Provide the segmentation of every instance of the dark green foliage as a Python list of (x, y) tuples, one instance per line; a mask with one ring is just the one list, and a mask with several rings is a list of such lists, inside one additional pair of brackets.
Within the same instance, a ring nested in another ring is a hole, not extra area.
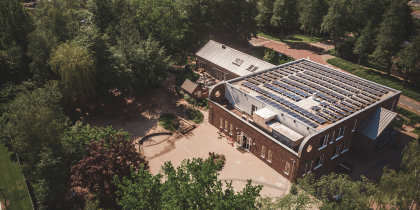
[(206, 98), (193, 98), (188, 95), (188, 94), (184, 94), (186, 95), (183, 95), (183, 98), (191, 105), (201, 107), (207, 107), (208, 105), (208, 99)]
[(110, 139), (117, 134), (123, 134), (125, 139), (126, 140), (130, 140), (130, 134), (127, 132), (123, 132), (123, 130), (115, 131), (112, 126), (102, 127), (92, 127), (89, 125), (83, 126), (81, 121), (77, 121), (75, 125), (70, 128), (69, 130), (65, 131), (62, 140), (64, 146), (65, 144), (66, 152), (74, 165), (85, 156), (89, 152), (85, 149), (89, 148), (89, 145), (92, 139), (96, 142), (99, 142), (100, 140), (104, 140), (105, 148), (109, 148)]
[(202, 112), (196, 109), (190, 108), (186, 110), (186, 113), (190, 120), (197, 124), (199, 124), (203, 121), (204, 115), (201, 113)]
[(396, 112), (401, 115), (409, 119), (405, 123), (405, 124), (410, 125), (414, 125), (418, 123), (420, 123), (420, 116), (415, 113), (412, 112), (406, 109), (399, 107), (397, 107)]
[(417, 101), (420, 101), (420, 96), (419, 85), (412, 83), (406, 82), (405, 89), (401, 80), (397, 78), (393, 77), (389, 77), (383, 73), (377, 72), (373, 70), (362, 67), (357, 68), (357, 65), (344, 60), (337, 58), (327, 60), (328, 63), (341, 69), (360, 77), (374, 82), (380, 84), (402, 91), (402, 95), (409, 97)]
[(179, 128), (179, 123), (176, 116), (174, 114), (170, 113), (162, 113), (158, 119), (159, 125), (167, 130), (174, 132)]
[(283, 30), (285, 29), (289, 29), (297, 25), (299, 16), (297, 8), (297, 1), (293, 0), (278, 0), (274, 3), (273, 14), (273, 15), (270, 21), (270, 24), (275, 27), (281, 28), (281, 41), (283, 41)]
[(186, 71), (182, 70), (181, 73), (180, 73), (176, 75), (176, 79), (175, 84), (176, 88), (180, 87), (185, 81), (187, 79), (188, 79), (193, 82), (195, 82), (199, 79), (200, 75), (192, 71)]
[[(397, 117), (397, 118), (392, 121), (391, 120), (390, 126), (394, 127), (392, 128), (396, 130), (401, 130), (404, 123), (404, 120)], [(397, 109), (399, 108), (398, 106)]]
[(270, 48), (263, 47), (259, 47), (253, 51), (253, 56), (262, 60), (264, 60), (270, 63), (275, 65), (279, 65), (295, 60), (293, 57), (282, 54), (281, 58), (277, 55), (280, 53)]
[(258, 185), (254, 187), (249, 179), (245, 188), (241, 191), (237, 193), (233, 190), (232, 183), (225, 181), (225, 188), (222, 189), (222, 181), (218, 180), (218, 172), (221, 163), (216, 164), (212, 156), (204, 160), (200, 158), (187, 159), (183, 161), (179, 167), (175, 169), (170, 161), (165, 163), (162, 167), (162, 173), (154, 176), (146, 170), (141, 170), (137, 173), (132, 171), (132, 180), (125, 178), (121, 181), (115, 177), (114, 180), (119, 190), (117, 194), (122, 199), (118, 199), (118, 205), (125, 209), (135, 210), (138, 209), (251, 209), (255, 208), (255, 201), (259, 196), (262, 186)]

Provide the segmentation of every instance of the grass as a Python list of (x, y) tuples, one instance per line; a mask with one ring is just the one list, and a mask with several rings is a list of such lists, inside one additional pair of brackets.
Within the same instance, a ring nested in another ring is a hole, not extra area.
[(406, 109), (399, 107), (398, 106), (396, 112), (401, 115), (405, 117), (406, 122), (404, 123), (407, 125), (414, 125), (418, 123), (420, 123), (420, 116), (415, 113), (412, 112)]
[(413, 11), (420, 11), (420, 8), (419, 7), (411, 6), (409, 7), (411, 7)]
[(199, 111), (199, 110), (190, 108), (186, 110), (186, 113), (190, 120), (197, 124), (199, 124), (203, 122), (204, 115)]
[(170, 113), (162, 113), (158, 120), (160, 126), (161, 126), (167, 130), (174, 132), (179, 128), (179, 123), (176, 116), (174, 114)]
[[(25, 184), (22, 173), (20, 172), (20, 168), (18, 163), (10, 160), (10, 156), (12, 153), (7, 151), (7, 149), (0, 142), (0, 187), (10, 205), (8, 206), (8, 210), (21, 210), (32, 209), (32, 207), (26, 185)], [(4, 202), (3, 198), (0, 194), (0, 201)]]
[[(294, 42), (299, 43), (297, 42), (306, 43), (313, 43), (321, 41), (326, 38), (321, 38), (312, 36), (308, 36), (297, 34), (290, 36), (284, 36), (283, 38), (283, 42)], [(281, 41), (280, 36), (280, 34), (274, 34), (266, 31), (262, 31), (257, 34), (257, 35), (277, 41)]]
[(357, 68), (357, 64), (352, 63), (339, 58), (334, 58), (326, 61), (330, 64), (341, 69), (360, 77), (391, 88), (396, 89), (401, 91), (403, 95), (413, 99), (420, 102), (420, 86), (410, 82), (406, 82), (405, 88), (404, 88), (401, 80), (393, 76), (389, 77), (385, 74), (369, 69), (363, 67)]

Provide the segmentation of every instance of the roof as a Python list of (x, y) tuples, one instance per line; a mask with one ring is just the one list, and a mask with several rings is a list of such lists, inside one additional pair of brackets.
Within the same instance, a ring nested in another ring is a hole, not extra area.
[[(259, 59), (234, 49), (227, 46), (223, 49), (223, 44), (211, 40), (197, 52), (196, 55), (209, 61), (224, 69), (225, 69), (239, 76), (244, 76), (256, 72), (270, 68), (275, 67), (276, 66), (272, 64)], [(238, 65), (233, 63), (238, 59), (244, 61)], [(246, 69), (251, 67), (253, 65), (252, 69), (259, 67), (254, 72)]]
[(298, 141), (302, 139), (303, 137), (302, 135), (298, 133), (286, 126), (277, 122), (269, 126), (271, 127), (276, 131), (284, 136), (288, 138), (292, 141)]
[(188, 92), (188, 93), (192, 94), (194, 91), (194, 90), (199, 86), (188, 79), (186, 79), (182, 85), (181, 88)]
[(396, 116), (397, 114), (394, 112), (385, 109), (381, 107), (377, 107), (368, 117), (357, 130), (357, 132), (373, 140), (375, 140), (386, 128)]
[(254, 112), (254, 114), (256, 114), (262, 117), (264, 120), (271, 119), (277, 116), (277, 114), (273, 112), (266, 108), (262, 108), (264, 109), (260, 109)]

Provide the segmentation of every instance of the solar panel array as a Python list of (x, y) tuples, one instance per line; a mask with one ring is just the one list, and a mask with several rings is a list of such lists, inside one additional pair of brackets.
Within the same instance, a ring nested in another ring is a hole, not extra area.
[(322, 109), (322, 111), (337, 119), (341, 119), (341, 116), (334, 113), (326, 109)]
[(332, 118), (325, 114), (323, 114), (323, 113), (318, 111), (317, 114), (318, 115), (323, 118), (331, 122), (335, 122), (336, 120)]
[(245, 80), (253, 84), (258, 86), (260, 83), (255, 80), (250, 78), (246, 78)]
[(273, 80), (261, 74), (259, 74), (255, 76), (263, 79), (267, 81), (267, 82), (271, 82)]
[[(290, 81), (291, 80), (286, 80), (283, 78), (282, 77), (281, 81), (288, 83), (306, 91), (312, 94), (315, 93), (317, 94), (317, 96), (327, 101), (332, 102), (337, 102), (337, 100), (323, 94), (318, 91), (316, 91), (304, 85)], [(305, 84), (305, 81), (302, 79), (294, 76), (290, 76), (289, 78), (298, 82)], [(290, 82), (285, 82), (288, 81)]]
[[(325, 77), (310, 71), (304, 71), (303, 73), (328, 82), (334, 85), (338, 86), (343, 89), (348, 90), (354, 93), (359, 93), (360, 91), (358, 89), (350, 87), (350, 86), (345, 85), (341, 82), (337, 81), (338, 80), (327, 78), (329, 77)], [(314, 70), (312, 71), (316, 71), (318, 70)]]
[(301, 99), (301, 98), (295, 95), (283, 90), (276, 87), (270, 84), (264, 84), (263, 86), (267, 88), (282, 94), (283, 95), (284, 95), (290, 98), (295, 101), (300, 101)]
[(347, 106), (348, 107), (356, 111), (360, 110), (361, 109), (348, 103), (343, 101), (342, 103), (341, 101), (341, 105)]
[(365, 101), (354, 96), (351, 96), (350, 98), (364, 105), (368, 105), (369, 103)]
[(278, 70), (274, 70), (273, 72), (280, 74), (284, 76), (288, 76), (289, 74), (285, 72)]
[(271, 72), (267, 72), (269, 73), (276, 76), (280, 78), (284, 77), (284, 75), (282, 75), (273, 71), (269, 71)]
[[(309, 76), (304, 75), (299, 73), (297, 76), (318, 84), (320, 85), (318, 85), (312, 84), (314, 83), (305, 82), (305, 84), (318, 90), (321, 91), (326, 94), (334, 97), (340, 99), (338, 100), (343, 100), (345, 97), (332, 91), (331, 91), (323, 87), (328, 87), (329, 89), (333, 89), (333, 87), (330, 87), (331, 85), (327, 83), (317, 80)], [(337, 92), (340, 90), (333, 90)], [(321, 85), (323, 86), (318, 86)]]
[(332, 106), (328, 106), (329, 109), (343, 116), (347, 116), (348, 114)]
[(375, 100), (379, 100), (380, 98), (377, 97), (366, 92), (361, 91), (363, 92), (360, 93), (371, 98)]
[(268, 82), (264, 80), (257, 77), (251, 77), (252, 79), (257, 81), (261, 83), (262, 84), (268, 83)]
[(300, 95), (305, 98), (309, 97), (310, 96), (312, 95), (306, 93), (303, 91), (297, 89), (285, 84), (278, 81), (273, 81), (272, 84), (276, 85), (290, 91)]
[(361, 94), (358, 95), (355, 95), (358, 97), (363, 99), (364, 100), (370, 102), (368, 103), (373, 103), (376, 101), (374, 100), (364, 96)]
[(263, 75), (270, 78), (274, 80), (277, 80), (279, 78), (277, 76), (267, 73), (263, 74)]
[(344, 106), (340, 105), (336, 103), (332, 104), (336, 107), (349, 113), (353, 113), (354, 111)]
[(359, 107), (363, 107), (363, 105), (359, 103), (349, 99), (346, 99), (346, 102), (350, 102), (348, 103), (355, 105)]
[(320, 69), (327, 72), (346, 79), (358, 84), (360, 84), (373, 90), (381, 92), (382, 93), (381, 97), (383, 94), (387, 94), (389, 91), (385, 89), (381, 88), (366, 82), (362, 81), (359, 79), (357, 79), (346, 74), (337, 72), (322, 66), (321, 65), (312, 63), (307, 61), (305, 61), (301, 62), (312, 67)]

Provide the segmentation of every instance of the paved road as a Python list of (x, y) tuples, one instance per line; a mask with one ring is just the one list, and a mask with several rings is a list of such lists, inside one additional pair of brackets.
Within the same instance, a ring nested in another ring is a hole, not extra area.
[(398, 105), (409, 110), (418, 114), (420, 114), (420, 103), (412, 99), (406, 97), (402, 95), (401, 94)]

